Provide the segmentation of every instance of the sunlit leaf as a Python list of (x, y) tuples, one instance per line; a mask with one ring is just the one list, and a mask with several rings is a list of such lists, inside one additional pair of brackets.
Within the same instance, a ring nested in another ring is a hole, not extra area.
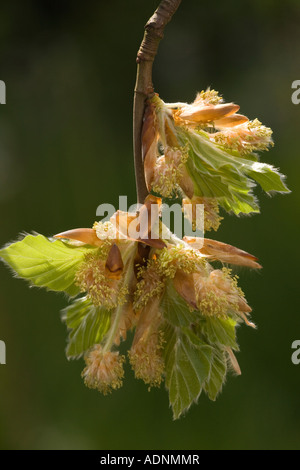
[(176, 128), (180, 139), (182, 146), (188, 145), (189, 158), (186, 164), (188, 172), (194, 183), (195, 196), (217, 198), (220, 205), (228, 212), (232, 211), (236, 214), (243, 213), (259, 212), (259, 208), (252, 191), (256, 181), (260, 185), (265, 192), (290, 192), (283, 181), (284, 178), (273, 166), (258, 162), (253, 155), (240, 156), (236, 153), (230, 152), (211, 142), (205, 132), (199, 131), (198, 132), (182, 128)]
[(84, 255), (95, 248), (83, 247), (76, 247), (63, 242), (59, 240), (52, 241), (42, 235), (27, 235), (21, 240), (6, 246), (0, 252), (0, 256), (16, 273), (20, 277), (30, 281), (33, 285), (38, 286), (45, 287), (50, 290), (57, 291), (64, 291), (72, 296), (76, 295), (80, 290), (74, 283), (74, 278), (79, 265), (84, 259)]
[(165, 291), (160, 305), (160, 310), (167, 321), (174, 326), (187, 326), (191, 324), (195, 319), (195, 313), (189, 306), (185, 300), (178, 294), (173, 285), (173, 281), (168, 281), (166, 285)]
[(272, 165), (265, 164), (258, 162), (254, 162), (250, 171), (248, 171), (248, 175), (257, 182), (258, 182), (264, 191), (269, 192), (273, 191), (280, 192), (290, 192), (284, 182), (284, 176), (277, 171)]
[(206, 336), (208, 341), (212, 344), (216, 344), (229, 347), (233, 349), (238, 350), (238, 346), (236, 342), (236, 321), (231, 318), (226, 318), (206, 317), (199, 325), (200, 331)]
[(166, 346), (164, 350), (166, 382), (166, 386), (169, 392), (169, 400), (173, 410), (174, 419), (176, 419), (185, 411), (190, 407), (192, 403), (197, 401), (202, 389), (210, 374), (212, 354), (212, 348), (204, 343), (190, 330), (186, 328), (181, 329), (167, 325), (165, 329), (164, 335), (166, 342)]
[(223, 349), (223, 352), (220, 348), (214, 347), (212, 353), (211, 368), (209, 377), (207, 381), (204, 385), (204, 390), (207, 394), (210, 399), (214, 401), (219, 393), (220, 393), (225, 380), (227, 369), (227, 363), (225, 353)]
[(101, 307), (94, 306), (89, 298), (85, 297), (76, 300), (69, 306), (62, 311), (62, 319), (70, 330), (66, 354), (68, 358), (74, 358), (80, 356), (95, 344), (99, 344), (109, 329), (111, 316), (111, 312)]

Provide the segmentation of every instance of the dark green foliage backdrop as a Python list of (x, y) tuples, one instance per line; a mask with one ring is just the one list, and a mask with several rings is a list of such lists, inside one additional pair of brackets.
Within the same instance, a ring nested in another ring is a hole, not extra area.
[[(257, 117), (274, 130), (275, 148), (263, 156), (264, 161), (272, 163), (289, 176), (287, 182), (293, 194), (271, 198), (259, 193), (262, 214), (238, 219), (227, 216), (215, 238), (231, 243), (257, 255), (265, 268), (260, 272), (238, 271), (240, 282), (253, 309), (253, 319), (258, 325), (257, 332), (243, 325), (238, 332), (242, 377), (229, 377), (222, 394), (214, 404), (203, 395), (185, 417), (173, 423), (165, 389), (149, 391), (144, 384), (134, 380), (132, 372), (128, 370), (123, 388), (107, 398), (86, 388), (80, 376), (84, 361), (68, 363), (64, 355), (66, 332), (58, 313), (67, 303), (63, 296), (34, 288), (29, 290), (25, 282), (14, 279), (2, 264), (0, 271), (0, 337), (7, 345), (7, 365), (0, 365), (0, 448), (19, 449), (161, 449), (300, 448), (299, 403), (300, 367), (291, 363), (291, 343), (300, 337), (299, 304), (299, 141), (300, 107), (291, 103), (292, 81), (299, 79), (300, 19), (300, 1), (261, 0), (204, 2), (197, 0), (183, 0), (183, 4), (166, 30), (154, 68), (154, 85), (165, 101), (192, 101), (197, 91), (210, 86), (220, 91), (226, 100), (241, 104), (241, 112), (252, 118)], [(4, 2), (0, 8), (0, 77), (7, 85), (7, 104), (0, 107), (0, 183), (1, 245), (16, 238), (19, 232), (33, 230), (48, 235), (72, 228), (93, 225), (97, 206), (104, 202), (118, 205), (118, 194), (127, 195), (131, 205), (135, 200), (132, 148), (132, 102), (136, 68), (135, 55), (143, 34), (143, 26), (158, 4), (155, 0), (60, 2), (31, 0), (26, 2)]]

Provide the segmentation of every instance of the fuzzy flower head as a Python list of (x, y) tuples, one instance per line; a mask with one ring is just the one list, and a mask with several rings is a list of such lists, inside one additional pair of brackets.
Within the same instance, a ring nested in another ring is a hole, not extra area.
[(159, 387), (163, 379), (164, 365), (164, 361), (162, 355), (162, 351), (164, 344), (162, 332), (154, 333), (146, 339), (141, 340), (130, 349), (129, 356), (131, 366), (135, 373), (135, 377), (144, 381), (145, 384), (149, 386), (149, 390), (152, 387)]
[(185, 178), (186, 176), (185, 163), (188, 157), (187, 153), (182, 149), (172, 149), (171, 147), (167, 147), (163, 156), (157, 158), (153, 172), (153, 178), (149, 182), (151, 185), (153, 191), (164, 197), (171, 197), (174, 193), (178, 192), (180, 187), (184, 185)]
[[(213, 230), (217, 231), (223, 218), (219, 214), (219, 206), (216, 198), (208, 198), (193, 196), (192, 199), (184, 198), (182, 202), (184, 210), (186, 207), (187, 209), (185, 212), (186, 216), (191, 223), (193, 231), (197, 229), (201, 230), (204, 225), (204, 232), (208, 231)], [(197, 205), (204, 205), (203, 217), (199, 217), (197, 213)]]
[(124, 356), (120, 356), (118, 352), (114, 352), (108, 351), (104, 352), (101, 345), (96, 345), (85, 357), (86, 366), (82, 373), (82, 376), (86, 385), (90, 388), (96, 389), (105, 395), (121, 387), (124, 374), (123, 364), (125, 359)]
[(135, 290), (134, 299), (134, 308), (138, 310), (145, 306), (150, 301), (158, 297), (163, 293), (167, 279), (174, 279), (178, 270), (185, 273), (202, 272), (206, 270), (207, 263), (204, 256), (200, 251), (189, 248), (187, 244), (179, 243), (176, 245), (169, 245), (162, 250), (153, 254), (148, 261), (147, 265), (140, 269), (138, 276), (138, 282)]
[(162, 331), (160, 329), (162, 322), (162, 318), (159, 311), (159, 296), (150, 301), (141, 313), (137, 326), (132, 346), (129, 352), (130, 363), (135, 373), (136, 378), (141, 379), (150, 387), (159, 387), (163, 379), (164, 363), (162, 353), (164, 343)]
[(226, 126), (220, 126), (218, 131), (210, 134), (211, 141), (222, 146), (227, 149), (238, 151), (241, 155), (245, 154), (246, 155), (256, 151), (268, 150), (269, 146), (273, 146), (272, 135), (272, 130), (264, 125), (257, 119), (236, 125)]
[[(110, 255), (108, 254), (106, 260), (104, 257), (102, 252), (96, 251), (96, 253), (90, 253), (86, 255), (85, 260), (80, 267), (76, 274), (76, 282), (82, 292), (87, 292), (95, 306), (102, 306), (109, 309), (115, 308), (116, 306), (125, 302), (128, 291), (127, 286), (122, 285), (122, 278), (123, 264), (121, 254), (114, 264), (110, 265), (108, 263)], [(119, 254), (119, 249), (114, 245), (113, 246)], [(110, 251), (114, 249), (112, 247)]]
[(238, 286), (236, 276), (232, 277), (230, 270), (224, 268), (221, 270), (213, 270), (207, 278), (195, 275), (195, 288), (197, 304), (201, 313), (206, 316), (226, 317), (229, 314), (235, 314), (246, 320), (246, 315), (250, 313), (252, 309), (250, 308), (245, 299), (244, 294)]

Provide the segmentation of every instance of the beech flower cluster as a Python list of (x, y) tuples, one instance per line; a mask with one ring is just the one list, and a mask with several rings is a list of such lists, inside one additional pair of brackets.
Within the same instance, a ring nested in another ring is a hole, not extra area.
[[(166, 367), (170, 337), (170, 327), (174, 333), (177, 323), (186, 325), (196, 337), (206, 338), (203, 327), (208, 319), (227, 321), (233, 326), (244, 320), (248, 325), (255, 326), (248, 319), (251, 309), (245, 299), (244, 294), (237, 284), (237, 276), (232, 276), (230, 268), (215, 269), (210, 262), (217, 261), (257, 268), (261, 267), (254, 256), (232, 246), (214, 240), (186, 237), (181, 240), (171, 233), (169, 239), (160, 239), (158, 233), (153, 233), (153, 227), (159, 228), (159, 224), (149, 224), (149, 230), (143, 241), (131, 239), (127, 234), (129, 225), (143, 214), (148, 218), (154, 206), (160, 207), (161, 199), (154, 196), (148, 196), (143, 207), (137, 213), (126, 213), (118, 211), (107, 223), (96, 222), (92, 229), (76, 229), (61, 233), (55, 236), (70, 244), (78, 243), (96, 247), (86, 255), (75, 275), (75, 282), (94, 306), (109, 311), (110, 327), (99, 343), (93, 345), (85, 354), (86, 365), (83, 374), (86, 385), (97, 389), (105, 394), (121, 386), (124, 375), (123, 366), (126, 357), (120, 355), (116, 349), (127, 336), (127, 331), (135, 329), (132, 344), (128, 352), (128, 358), (137, 378), (142, 379), (149, 388), (160, 385), (167, 374)], [(215, 343), (229, 362), (238, 374), (239, 368), (231, 347)], [(214, 343), (210, 338), (208, 344), (213, 347)]]
[[(260, 211), (253, 190), (258, 183), (267, 193), (288, 192), (281, 174), (271, 165), (259, 162), (258, 152), (272, 146), (272, 131), (255, 119), (251, 121), (239, 112), (239, 106), (233, 103), (225, 103), (215, 90), (207, 90), (198, 93), (193, 103), (165, 103), (155, 94), (150, 95), (146, 103), (142, 131), (142, 149), (145, 179), (149, 193), (142, 206), (133, 212), (116, 211), (109, 221), (96, 221), (92, 227), (69, 230), (48, 238), (38, 234), (28, 235), (0, 250), (0, 255), (19, 277), (26, 279), (33, 285), (64, 292), (70, 296), (72, 302), (62, 311), (62, 318), (68, 327), (67, 357), (71, 359), (83, 357), (86, 364), (82, 372), (84, 384), (106, 395), (122, 386), (124, 375), (124, 362), (128, 360), (137, 379), (143, 380), (149, 389), (165, 384), (175, 420), (204, 392), (214, 401), (223, 387), (228, 370), (241, 374), (235, 354), (239, 349), (236, 338), (236, 327), (243, 322), (255, 328), (250, 318), (251, 310), (231, 268), (236, 265), (254, 269), (261, 269), (256, 257), (229, 244), (205, 237), (187, 236), (180, 238), (164, 225), (161, 214), (163, 200), (178, 197), (184, 209), (188, 203), (192, 209), (187, 212), (194, 231), (200, 226), (206, 231), (217, 230), (225, 213), (246, 214)], [(204, 207), (204, 224), (200, 223), (197, 207), (201, 203)], [(119, 347), (126, 340), (127, 354), (121, 354)], [(133, 332), (131, 345), (128, 340), (128, 330)]]
[[(183, 204), (205, 204), (204, 226), (206, 231), (218, 229), (222, 218), (219, 213), (219, 207), (237, 215), (259, 212), (259, 206), (253, 190), (257, 183), (268, 193), (277, 192), (289, 192), (283, 181), (283, 176), (271, 165), (259, 162), (258, 151), (266, 150), (273, 145), (272, 130), (264, 125), (257, 119), (251, 121), (245, 116), (237, 113), (239, 106), (233, 103), (225, 103), (216, 91), (210, 89), (198, 93), (193, 104), (179, 103), (165, 104), (157, 95), (153, 95), (148, 101), (145, 113), (142, 138), (145, 175), (148, 190), (167, 198), (180, 197)], [(191, 221), (196, 228), (197, 221), (194, 215)]]

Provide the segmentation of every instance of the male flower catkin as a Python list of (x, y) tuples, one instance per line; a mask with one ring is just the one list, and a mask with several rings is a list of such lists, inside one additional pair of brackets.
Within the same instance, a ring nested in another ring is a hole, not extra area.
[(120, 388), (122, 385), (122, 380), (124, 376), (124, 371), (123, 367), (124, 357), (119, 355), (119, 352), (103, 351), (101, 345), (95, 345), (87, 354), (85, 357), (86, 366), (82, 373), (86, 385), (90, 388), (96, 389), (105, 395), (116, 389)]
[(159, 308), (159, 297), (156, 296), (146, 304), (139, 315), (139, 319), (137, 324), (134, 339), (129, 354), (130, 363), (135, 373), (135, 377), (144, 381), (150, 388), (154, 386), (159, 387), (163, 379), (164, 367), (164, 362), (162, 352), (164, 345), (163, 334), (161, 329), (162, 321), (162, 317)]

